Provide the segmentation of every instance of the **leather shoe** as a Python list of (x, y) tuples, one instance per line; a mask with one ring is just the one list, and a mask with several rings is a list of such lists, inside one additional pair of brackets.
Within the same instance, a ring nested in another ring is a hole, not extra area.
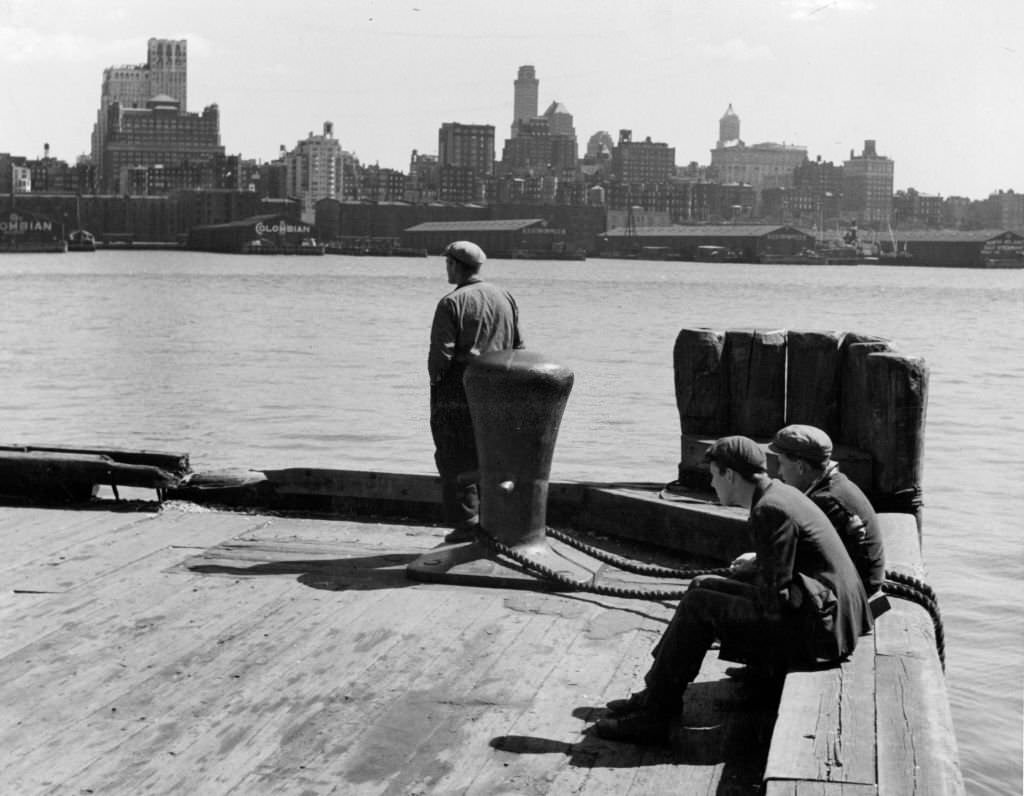
[(644, 745), (667, 745), (669, 741), (670, 717), (644, 712), (638, 712), (616, 718), (605, 718), (598, 721), (596, 725), (596, 732), (601, 738)]
[(613, 716), (620, 716), (644, 710), (646, 706), (647, 691), (643, 691), (634, 693), (627, 698), (615, 699), (606, 703), (606, 707), (609, 714)]

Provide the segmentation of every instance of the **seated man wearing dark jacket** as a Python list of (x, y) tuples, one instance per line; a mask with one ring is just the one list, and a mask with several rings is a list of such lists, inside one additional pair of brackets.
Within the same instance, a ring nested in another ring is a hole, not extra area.
[(838, 464), (832, 460), (833, 446), (830, 438), (822, 429), (807, 425), (790, 425), (778, 430), (768, 448), (779, 456), (779, 479), (804, 493), (827, 515), (839, 534), (859, 574), (869, 596), (879, 591), (885, 578), (885, 559), (881, 531), (876, 514), (869, 500), (860, 488), (839, 470)]
[(614, 700), (607, 705), (612, 716), (599, 720), (596, 730), (601, 737), (638, 743), (665, 743), (672, 720), (681, 714), (683, 693), (699, 672), (703, 659), (715, 639), (736, 648), (753, 649), (783, 666), (837, 663), (854, 650), (858, 637), (872, 628), (872, 620), (864, 587), (834, 527), (824, 513), (798, 490), (767, 475), (765, 454), (753, 440), (738, 435), (717, 440), (707, 451), (713, 486), (722, 504), (750, 507), (749, 526), (756, 554), (750, 579), (731, 581), (729, 589), (693, 588), (683, 596), (668, 627), (653, 652), (654, 661), (645, 677), (646, 688), (626, 699)]

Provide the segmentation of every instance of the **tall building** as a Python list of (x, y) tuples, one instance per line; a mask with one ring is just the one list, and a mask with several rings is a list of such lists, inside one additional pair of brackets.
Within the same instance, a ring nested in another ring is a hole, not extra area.
[(575, 140), (576, 134), (572, 115), (562, 103), (555, 101), (547, 108), (543, 115), (549, 122), (549, 126), (550, 134), (571, 137)]
[(524, 65), (519, 68), (517, 77), (514, 83), (514, 111), (510, 137), (515, 138), (519, 135), (520, 123), (532, 119), (538, 115), (538, 108), (539, 82), (535, 75), (535, 68), (530, 65)]
[(730, 104), (726, 112), (719, 122), (719, 138), (715, 148), (711, 150), (711, 165), (719, 183), (724, 184), (743, 184), (752, 186), (758, 199), (763, 190), (771, 188), (791, 188), (794, 183), (794, 170), (807, 159), (806, 147), (768, 142), (748, 146), (740, 137), (740, 120)]
[(333, 122), (324, 121), (321, 135), (315, 135), (311, 130), (306, 139), (299, 141), (294, 149), (285, 156), (286, 172), (286, 195), (301, 199), (302, 219), (313, 224), (315, 204), (324, 198), (339, 199), (343, 193), (342, 153), (340, 144), (333, 136)]
[[(91, 151), (93, 162), (99, 175), (105, 174), (102, 160), (107, 134), (108, 108), (116, 102), (124, 108), (145, 108), (148, 101), (158, 95), (166, 95), (177, 101), (180, 111), (187, 112), (187, 40), (180, 40), (149, 38), (146, 64), (111, 66), (103, 71), (100, 105), (92, 134)], [(111, 190), (111, 187), (101, 185), (101, 189)]]
[(613, 152), (612, 165), (612, 174), (620, 182), (626, 184), (651, 183), (666, 183), (675, 173), (675, 149), (665, 143), (653, 142), (649, 136), (642, 142), (633, 142), (632, 137), (632, 130), (620, 130), (618, 143)]
[(124, 194), (160, 194), (177, 190), (220, 187), (221, 179), (218, 170), (224, 162), (224, 148), (220, 143), (218, 106), (207, 106), (201, 114), (182, 112), (178, 100), (163, 94), (149, 98), (144, 107), (125, 107), (116, 101), (107, 108), (104, 143), (101, 153), (102, 170), (97, 171), (103, 191)]
[(464, 202), (484, 201), (486, 184), (494, 175), (494, 126), (465, 124), (452, 122), (443, 124), (439, 130), (438, 161), (440, 175), (439, 198), (445, 201)]
[(717, 145), (720, 148), (730, 145), (742, 144), (740, 137), (740, 120), (730, 103), (725, 113), (719, 122), (719, 137)]
[(861, 155), (857, 156), (851, 149), (850, 159), (844, 162), (842, 208), (845, 214), (849, 214), (860, 223), (879, 224), (890, 224), (893, 206), (894, 163), (891, 159), (877, 154), (875, 140), (866, 140)]

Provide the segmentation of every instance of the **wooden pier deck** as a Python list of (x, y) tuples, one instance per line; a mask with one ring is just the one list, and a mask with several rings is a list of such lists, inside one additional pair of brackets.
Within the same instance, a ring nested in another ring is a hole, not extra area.
[(488, 794), (751, 794), (761, 788), (776, 707), (725, 676), (726, 663), (709, 654), (698, 682), (691, 687), (675, 749), (645, 749), (601, 740), (587, 730), (608, 699), (625, 695), (640, 682), (651, 648), (671, 613), (673, 603), (409, 581), (404, 566), (440, 542), (441, 529), (425, 526), (210, 511), (186, 504), (107, 504), (82, 510), (0, 507), (0, 789), (4, 794)]

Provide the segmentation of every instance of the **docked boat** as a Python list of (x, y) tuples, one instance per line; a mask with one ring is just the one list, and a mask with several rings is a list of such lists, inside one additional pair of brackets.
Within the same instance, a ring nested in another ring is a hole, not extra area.
[[(822, 332), (682, 329), (672, 349), (680, 427), (680, 466), (668, 484), (549, 482), (552, 448), (572, 381), (571, 371), (536, 354), (507, 351), (469, 368), (473, 406), (493, 421), (478, 431), (483, 528), (472, 543), (440, 544), (440, 489), (436, 476), (328, 469), (194, 471), (187, 454), (15, 446), (0, 449), (0, 543), (12, 606), (5, 616), (0, 762), (12, 793), (47, 790), (245, 792), (629, 794), (738, 793), (963, 794), (944, 681), (942, 628), (920, 557), (920, 482), (928, 369), (875, 336)], [(843, 471), (865, 488), (881, 512), (890, 606), (846, 662), (833, 668), (789, 671), (779, 693), (758, 692), (729, 676), (727, 659), (707, 656), (667, 747), (648, 749), (601, 740), (588, 727), (636, 679), (689, 577), (725, 564), (747, 547), (746, 511), (713, 501), (702, 451), (725, 428), (762, 441), (786, 421), (816, 423), (832, 432)], [(155, 490), (157, 502), (130, 502), (129, 490)]]
[(92, 252), (96, 250), (96, 239), (90, 232), (80, 229), (76, 229), (69, 234), (67, 242), (67, 250), (71, 252)]

